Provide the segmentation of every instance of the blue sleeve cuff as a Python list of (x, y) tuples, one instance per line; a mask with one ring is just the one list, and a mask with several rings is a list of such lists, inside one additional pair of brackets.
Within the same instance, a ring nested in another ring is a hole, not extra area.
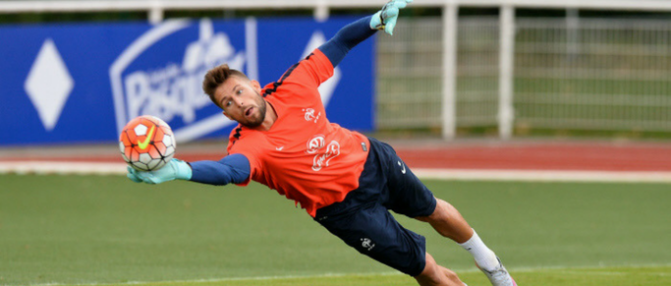
[(218, 161), (199, 161), (190, 163), (192, 171), (191, 181), (207, 184), (216, 185), (225, 185), (231, 183), (239, 184), (244, 182), (250, 177), (250, 164), (248, 158), (241, 154), (233, 154), (228, 156), (227, 156)]

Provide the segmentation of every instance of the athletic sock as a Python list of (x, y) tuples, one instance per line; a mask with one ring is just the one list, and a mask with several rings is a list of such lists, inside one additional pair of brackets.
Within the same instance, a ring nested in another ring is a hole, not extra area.
[(474, 230), (473, 236), (466, 242), (459, 245), (472, 254), (476, 262), (479, 267), (485, 270), (491, 271), (496, 269), (499, 265), (498, 259), (493, 251), (486, 246)]

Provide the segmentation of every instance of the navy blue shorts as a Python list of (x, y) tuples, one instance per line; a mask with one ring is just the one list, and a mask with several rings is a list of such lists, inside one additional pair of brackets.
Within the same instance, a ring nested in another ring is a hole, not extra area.
[(425, 237), (404, 228), (398, 223), (388, 210), (411, 217), (428, 216), (434, 212), (437, 202), (433, 195), (420, 180), (416, 177), (388, 144), (369, 138), (371, 143), (369, 154), (359, 181), (359, 188), (349, 193), (343, 201), (317, 210), (315, 220), (350, 246), (362, 253), (376, 260), (411, 276), (418, 276), (425, 268)]

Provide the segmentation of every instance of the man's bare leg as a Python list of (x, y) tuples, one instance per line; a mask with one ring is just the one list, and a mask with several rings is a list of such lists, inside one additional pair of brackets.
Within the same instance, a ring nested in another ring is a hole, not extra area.
[(437, 203), (436, 208), (430, 216), (424, 217), (417, 217), (418, 220), (430, 223), (433, 228), (444, 237), (447, 237), (460, 244), (469, 240), (473, 236), (474, 231), (458, 211), (458, 210), (444, 200), (437, 199)]
[(432, 256), (428, 253), (426, 253), (426, 264), (424, 269), (421, 274), (415, 277), (420, 286), (464, 286), (465, 284), (461, 282), (457, 275), (452, 271), (448, 269), (437, 264)]
[(435, 230), (443, 236), (452, 239), (474, 256), (477, 265), (485, 274), (494, 286), (516, 286), (515, 282), (500, 261), (494, 252), (486, 246), (458, 211), (458, 210), (444, 200), (436, 199), (437, 203), (436, 208), (430, 216), (424, 217), (417, 217), (418, 220), (430, 223)]

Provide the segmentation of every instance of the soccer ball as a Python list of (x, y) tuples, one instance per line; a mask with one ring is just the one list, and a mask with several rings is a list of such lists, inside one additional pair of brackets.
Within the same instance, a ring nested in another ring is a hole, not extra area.
[(120, 136), (119, 143), (120, 150), (123, 158), (131, 167), (141, 171), (149, 171), (158, 170), (173, 158), (175, 152), (176, 146), (173, 133), (169, 125), (159, 118), (152, 116), (145, 115), (137, 117), (129, 122), (123, 129)]

